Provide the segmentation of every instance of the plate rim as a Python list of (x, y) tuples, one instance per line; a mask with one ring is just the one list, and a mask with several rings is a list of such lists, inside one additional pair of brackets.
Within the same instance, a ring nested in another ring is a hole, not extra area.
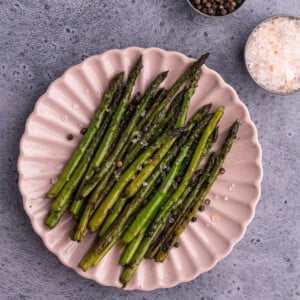
[[(54, 254), (64, 266), (72, 269), (81, 277), (94, 280), (98, 284), (105, 286), (115, 287), (120, 289), (120, 287), (113, 284), (108, 284), (101, 282), (94, 276), (87, 273), (82, 274), (78, 267), (73, 267), (68, 265), (63, 261), (63, 257), (50, 248), (45, 238), (34, 221), (29, 209), (25, 204), (25, 199), (28, 198), (22, 187), (22, 183), (24, 176), (21, 170), (21, 162), (24, 156), (23, 144), (28, 134), (28, 128), (30, 121), (37, 110), (37, 108), (42, 99), (47, 95), (54, 84), (59, 80), (63, 81), (67, 74), (73, 70), (80, 68), (86, 64), (91, 60), (114, 52), (126, 53), (128, 51), (135, 51), (143, 54), (144, 51), (157, 51), (163, 54), (169, 54), (179, 56), (184, 62), (187, 59), (196, 61), (195, 59), (177, 51), (170, 51), (155, 47), (144, 48), (140, 47), (126, 47), (128, 48), (106, 50), (100, 54), (92, 55), (80, 62), (66, 69), (63, 74), (51, 82), (45, 92), (37, 99), (33, 109), (26, 119), (25, 128), (19, 144), (19, 155), (17, 163), (18, 175), (19, 175), (18, 184), (19, 190), (22, 197), (22, 203), (25, 211), (30, 220), (32, 227), (35, 232), (42, 240), (47, 250)], [(188, 282), (209, 271), (215, 267), (217, 263), (229, 255), (232, 251), (234, 246), (243, 238), (248, 227), (254, 217), (257, 204), (261, 196), (261, 185), (263, 177), (262, 154), (262, 149), (259, 142), (257, 129), (253, 121), (251, 120), (249, 111), (247, 107), (240, 99), (235, 89), (224, 80), (221, 75), (214, 70), (205, 65), (202, 67), (206, 68), (215, 75), (219, 83), (230, 91), (234, 97), (232, 101), (242, 107), (245, 113), (245, 119), (253, 131), (253, 135), (251, 139), (257, 148), (258, 152), (256, 160), (259, 173), (258, 177), (253, 184), (257, 189), (257, 195), (249, 205), (251, 209), (251, 213), (248, 219), (241, 223), (241, 233), (239, 237), (233, 241), (229, 240), (229, 246), (224, 253), (217, 255), (215, 259), (209, 268), (200, 273), (196, 272), (192, 276), (181, 278), (178, 280), (173, 282), (166, 286), (157, 286), (153, 288), (142, 287), (138, 286), (133, 288), (126, 288), (122, 290), (135, 290), (148, 291), (160, 288), (171, 288), (181, 283)]]

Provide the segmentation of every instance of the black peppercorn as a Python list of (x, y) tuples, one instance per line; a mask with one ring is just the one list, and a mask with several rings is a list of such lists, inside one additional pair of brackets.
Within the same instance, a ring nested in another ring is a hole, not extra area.
[(205, 206), (204, 205), (200, 205), (199, 210), (200, 212), (201, 210), (201, 212), (205, 210)]
[(195, 8), (205, 14), (213, 16), (217, 15), (218, 16), (223, 16), (233, 12), (234, 11), (240, 6), (243, 4), (244, 0), (192, 0), (191, 2)]
[(100, 172), (100, 168), (99, 167), (95, 167), (97, 168), (94, 168), (94, 173), (99, 173)]
[(191, 218), (191, 222), (196, 222), (197, 220), (197, 218), (195, 216)]
[(80, 132), (83, 136), (87, 131), (87, 128), (82, 128)]
[(170, 166), (168, 166), (165, 168), (165, 172), (169, 172), (170, 170)]
[(204, 12), (202, 13), (206, 14), (208, 13), (208, 9), (206, 7), (202, 9), (201, 12)]
[(205, 203), (206, 205), (210, 205), (211, 200), (207, 198), (206, 200), (205, 198)]
[(74, 136), (72, 134), (68, 134), (67, 136), (67, 140), (71, 141), (72, 139), (73, 141)]
[(223, 168), (220, 169), (220, 174), (224, 174), (225, 173), (225, 169)]
[(226, 9), (222, 9), (221, 12), (222, 17), (223, 16), (227, 14), (227, 10)]
[(178, 177), (175, 178), (177, 179), (175, 179), (177, 183), (179, 183), (183, 180), (182, 179), (179, 175)]
[(163, 245), (162, 248), (163, 253), (164, 252), (168, 252), (169, 247), (167, 245)]
[(211, 7), (208, 11), (208, 14), (211, 15), (215, 15), (215, 10), (212, 8)]

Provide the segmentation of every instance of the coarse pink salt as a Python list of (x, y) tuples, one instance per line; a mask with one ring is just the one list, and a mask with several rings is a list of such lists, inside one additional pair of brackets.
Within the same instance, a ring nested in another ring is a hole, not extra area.
[(211, 220), (214, 222), (218, 222), (222, 219), (221, 218), (219, 215), (215, 214), (211, 216)]
[(296, 17), (282, 16), (272, 18), (268, 19), (259, 25), (250, 36), (246, 46), (245, 55), (246, 62), (249, 72), (255, 81), (264, 88), (272, 92), (285, 94), (300, 90), (300, 19)]

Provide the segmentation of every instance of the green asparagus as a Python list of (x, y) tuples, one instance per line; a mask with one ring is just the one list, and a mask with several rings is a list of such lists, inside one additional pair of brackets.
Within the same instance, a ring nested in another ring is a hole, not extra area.
[(153, 258), (159, 250), (163, 248), (165, 252), (168, 242), (165, 241), (171, 236), (173, 236), (173, 231), (179, 220), (181, 215), (185, 214), (189, 207), (201, 188), (203, 184), (207, 179), (210, 174), (211, 170), (217, 159), (215, 154), (212, 154), (209, 159), (204, 170), (201, 174), (196, 185), (189, 194), (183, 195), (186, 197), (182, 197), (185, 201), (178, 201), (176, 208), (172, 208), (174, 212), (172, 218), (174, 222), (166, 222), (166, 224), (162, 230), (162, 232), (152, 244), (150, 248), (147, 253), (147, 258)]
[(195, 73), (196, 73), (209, 57), (209, 53), (207, 53), (203, 55), (184, 72), (184, 74), (179, 77), (169, 90), (165, 98), (157, 107), (150, 109), (144, 117), (142, 121), (138, 126), (138, 130), (140, 130), (148, 123), (149, 119), (150, 119), (154, 120), (158, 115), (160, 111), (168, 105), (175, 94), (176, 94), (183, 83), (191, 78), (193, 78)]
[[(119, 261), (120, 265), (124, 266), (130, 263), (131, 259), (132, 259), (135, 252), (138, 248), (142, 241), (144, 236), (144, 232), (142, 230), (139, 235), (127, 245)], [(199, 177), (200, 172), (196, 172), (193, 178), (181, 197), (184, 199), (190, 192), (195, 184), (195, 183)], [(172, 187), (168, 192), (167, 198), (169, 198), (174, 191)]]
[[(131, 217), (138, 211), (140, 207), (151, 193), (157, 184), (157, 180), (158, 181), (164, 168), (169, 165), (176, 156), (178, 152), (185, 143), (188, 137), (188, 133), (184, 133), (179, 140), (175, 143), (170, 151), (161, 163), (155, 170), (152, 174), (148, 181), (148, 185), (142, 187), (133, 199), (125, 208), (112, 224), (106, 225), (107, 229), (103, 230), (106, 224), (104, 223), (100, 230), (100, 238), (92, 249), (83, 258), (80, 263), (80, 267), (85, 271), (93, 265), (97, 264), (116, 243), (125, 230), (128, 224)], [(191, 125), (190, 130), (194, 129)]]
[(78, 146), (67, 163), (59, 179), (47, 194), (47, 197), (51, 199), (55, 198), (69, 179), (71, 175), (76, 168), (85, 152), (88, 148), (94, 136), (100, 127), (105, 116), (106, 110), (110, 109), (110, 105), (116, 92), (120, 86), (122, 86), (124, 76), (124, 72), (121, 72), (112, 79), (106, 92), (105, 93), (101, 104), (97, 110), (90, 124), (86, 133)]
[[(156, 194), (142, 211), (137, 217), (133, 223), (128, 228), (123, 236), (122, 240), (126, 245), (133, 240), (137, 236), (144, 226), (151, 221), (157, 212), (164, 201), (165, 196), (167, 192), (178, 172), (178, 165), (180, 165), (185, 157), (187, 152), (191, 146), (192, 141), (182, 148), (182, 154), (179, 155), (176, 161)], [(205, 129), (201, 137), (192, 159), (183, 179), (180, 184), (176, 191), (163, 207), (161, 210), (168, 210), (177, 199), (182, 194), (189, 182), (200, 162), (203, 157), (203, 151), (209, 137), (213, 131), (222, 116), (224, 111), (224, 107), (218, 107), (216, 111)]]
[(199, 207), (203, 202), (206, 196), (219, 174), (225, 159), (232, 146), (234, 139), (236, 138), (239, 127), (238, 121), (233, 123), (230, 129), (226, 139), (222, 147), (219, 155), (217, 160), (216, 160), (210, 173), (210, 175), (202, 186), (198, 194), (183, 214), (180, 219), (174, 230), (174, 234), (166, 241), (166, 246), (162, 249), (156, 254), (155, 259), (158, 262), (163, 262), (167, 255), (174, 245), (178, 240), (180, 235), (188, 225), (191, 219), (196, 213)]
[(142, 100), (138, 104), (133, 116), (125, 129), (122, 133), (119, 140), (112, 153), (108, 157), (103, 165), (101, 165), (100, 171), (94, 174), (94, 175), (82, 188), (77, 194), (70, 210), (78, 213), (81, 204), (87, 196), (91, 193), (98, 183), (108, 171), (110, 169), (120, 153), (125, 151), (125, 145), (127, 140), (132, 133), (138, 121), (141, 114), (144, 110), (149, 100), (151, 99), (161, 83), (167, 76), (168, 72), (163, 72), (157, 76), (146, 92)]
[(90, 231), (94, 232), (99, 228), (107, 214), (107, 212), (114, 204), (118, 199), (124, 189), (133, 176), (135, 175), (144, 162), (150, 158), (157, 149), (159, 149), (162, 144), (180, 133), (180, 131), (174, 131), (174, 129), (171, 133), (169, 132), (163, 135), (153, 144), (136, 159), (119, 179), (110, 192), (100, 205), (89, 222), (89, 227)]
[[(122, 171), (127, 169), (130, 164), (125, 162), (120, 170), (115, 170), (112, 168), (108, 171), (105, 177), (101, 180), (96, 188), (91, 195), (80, 220), (73, 236), (73, 239), (79, 241), (82, 239), (87, 226), (89, 220), (92, 215), (98, 207), (99, 205), (108, 194), (113, 186), (117, 180), (118, 174), (122, 174)], [(175, 103), (174, 110), (172, 105), (170, 115), (175, 116), (169, 121), (172, 122), (168, 124), (168, 127), (172, 127), (175, 119), (176, 113), (180, 106)], [(183, 120), (187, 112), (184, 112), (180, 115), (182, 120)], [(168, 134), (163, 135), (167, 136)], [(122, 153), (119, 154), (122, 155)]]
[(128, 155), (125, 156), (123, 164), (125, 168), (130, 165), (137, 156), (144, 149), (150, 144), (155, 141), (155, 140), (170, 124), (178, 115), (180, 106), (181, 108), (182, 98), (184, 92), (180, 92), (171, 104), (170, 108), (168, 110), (167, 108), (162, 110), (157, 117), (153, 122), (150, 127), (145, 134), (141, 136), (140, 140), (134, 139), (135, 143), (131, 145), (128, 150)]
[(56, 199), (58, 201), (65, 204), (64, 205), (60, 212), (55, 213), (52, 209), (49, 215), (45, 221), (45, 224), (50, 228), (55, 227), (67, 209), (69, 205), (72, 198), (71, 198), (79, 184), (84, 175), (89, 163), (91, 160), (102, 137), (103, 136), (111, 118), (112, 112), (117, 106), (119, 102), (121, 96), (122, 90), (122, 86), (120, 86), (117, 91), (111, 104), (111, 109), (106, 115), (99, 130), (93, 137), (90, 147), (86, 151), (81, 160), (78, 166), (75, 170), (71, 176), (70, 180), (66, 183)]
[[(138, 190), (151, 174), (156, 167), (167, 153), (174, 143), (179, 136), (175, 136), (174, 138), (163, 144), (159, 150), (154, 156), (150, 163), (142, 170), (134, 180), (130, 183), (125, 192), (126, 197), (132, 197)], [(189, 102), (195, 91), (195, 86), (193, 86), (187, 90), (183, 94), (183, 102), (181, 111), (180, 116), (175, 124), (175, 128), (179, 128), (184, 125), (189, 106)]]
[[(207, 106), (202, 107), (189, 122), (187, 126), (187, 129), (174, 144), (171, 149), (162, 161), (161, 161), (159, 166), (154, 170), (155, 176), (159, 176), (159, 172), (164, 172), (163, 169), (167, 167), (174, 158), (176, 154), (186, 141), (189, 135), (195, 126), (203, 128), (205, 127), (210, 117), (205, 117), (208, 112), (210, 108), (210, 105), (205, 105)], [(102, 236), (114, 221), (124, 206), (126, 202), (127, 197), (121, 197), (116, 204), (113, 209), (110, 215), (106, 219), (100, 230), (100, 236)], [(153, 180), (153, 172), (150, 179), (150, 181)], [(188, 163), (188, 159), (186, 159), (184, 163)], [(186, 168), (184, 164), (183, 170)]]
[[(187, 131), (181, 134), (180, 140), (179, 138), (169, 152), (160, 164), (154, 171), (148, 181), (148, 185), (142, 187), (133, 199), (112, 223), (106, 219), (100, 230), (100, 238), (93, 248), (81, 261), (80, 265), (83, 270), (87, 270), (91, 266), (102, 259), (105, 255), (115, 244), (125, 230), (131, 216), (135, 214), (140, 207), (145, 201), (157, 184), (162, 172), (166, 172), (164, 170), (173, 160), (176, 156), (179, 150), (183, 147), (194, 127), (201, 127), (205, 126), (209, 119), (205, 118), (201, 124), (201, 118), (203, 118), (210, 109), (210, 105), (207, 105), (199, 110), (191, 120), (189, 121)], [(122, 198), (118, 200), (121, 201)]]

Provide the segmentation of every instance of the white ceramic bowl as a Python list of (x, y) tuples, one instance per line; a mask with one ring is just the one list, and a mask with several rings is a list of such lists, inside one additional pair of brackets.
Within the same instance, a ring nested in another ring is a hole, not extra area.
[(249, 36), (246, 43), (244, 51), (244, 61), (248, 72), (250, 76), (257, 85), (261, 88), (270, 93), (277, 95), (286, 96), (294, 94), (300, 92), (300, 89), (289, 92), (283, 93), (285, 92), (278, 92), (269, 89), (256, 80), (253, 75), (249, 68), (249, 63), (247, 57), (247, 50), (252, 39), (254, 34), (258, 28), (260, 28), (261, 25), (272, 20), (283, 17), (286, 18), (298, 19), (299, 20), (300, 18), (292, 15), (282, 14), (280, 15), (276, 15), (266, 19), (257, 25), (253, 30)]

